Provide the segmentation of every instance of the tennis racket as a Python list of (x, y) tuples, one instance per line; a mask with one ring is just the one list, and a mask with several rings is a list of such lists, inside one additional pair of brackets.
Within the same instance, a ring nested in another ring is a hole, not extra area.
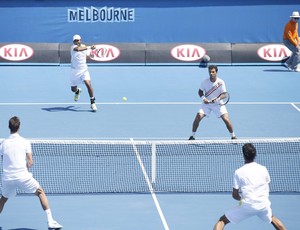
[(229, 102), (230, 98), (230, 96), (228, 92), (224, 92), (222, 93), (218, 96), (219, 97), (214, 98), (209, 102), (212, 103), (218, 103), (220, 105), (225, 105)]

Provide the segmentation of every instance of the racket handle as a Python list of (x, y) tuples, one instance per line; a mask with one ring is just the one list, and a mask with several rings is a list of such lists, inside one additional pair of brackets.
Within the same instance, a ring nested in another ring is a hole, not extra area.
[(209, 102), (212, 103), (219, 103), (220, 99), (218, 98), (214, 98)]

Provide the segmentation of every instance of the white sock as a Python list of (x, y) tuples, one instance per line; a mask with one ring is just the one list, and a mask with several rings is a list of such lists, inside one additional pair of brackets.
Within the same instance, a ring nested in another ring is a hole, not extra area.
[(53, 220), (52, 214), (50, 209), (46, 209), (48, 210), (45, 210), (45, 214), (46, 212), (48, 222), (52, 222)]
[(191, 136), (195, 137), (196, 132), (192, 132)]
[(235, 137), (235, 133), (233, 131), (231, 134), (231, 137)]

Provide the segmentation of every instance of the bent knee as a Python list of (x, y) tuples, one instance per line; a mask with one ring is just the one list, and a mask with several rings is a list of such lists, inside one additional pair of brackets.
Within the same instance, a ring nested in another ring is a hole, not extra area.
[(71, 90), (72, 92), (76, 92), (77, 90), (77, 86), (71, 86)]
[(91, 81), (89, 80), (84, 80), (85, 85), (90, 86), (91, 86)]
[(40, 187), (36, 190), (35, 194), (38, 196), (45, 193), (42, 187)]
[(196, 115), (196, 120), (201, 121), (205, 116), (206, 115), (200, 112), (199, 111)]
[(228, 113), (223, 113), (220, 117), (224, 120), (229, 120), (229, 116)]
[(224, 215), (220, 217), (219, 221), (224, 223), (224, 225), (228, 224), (230, 222), (225, 215)]

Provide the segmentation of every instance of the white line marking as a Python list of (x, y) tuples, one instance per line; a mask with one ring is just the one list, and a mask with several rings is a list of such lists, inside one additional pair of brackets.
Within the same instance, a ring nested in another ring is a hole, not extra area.
[(156, 196), (155, 194), (149, 178), (146, 171), (139, 153), (134, 143), (133, 138), (130, 138), (130, 139), (132, 142), (133, 148), (139, 163), (146, 181), (149, 188), (150, 192), (155, 204), (161, 219), (165, 230), (169, 230), (169, 228), (165, 218), (158, 201)]
[(300, 108), (298, 107), (293, 103), (291, 103), (292, 106), (297, 110), (299, 111), (297, 112), (300, 112)]
[[(198, 105), (202, 102), (100, 102), (96, 104), (103, 105)], [(65, 102), (42, 102), (38, 103), (22, 102), (15, 102), (11, 103), (0, 103), (0, 106), (4, 106), (21, 105), (19, 106), (26, 105), (76, 105), (86, 105), (91, 104), (87, 102), (85, 103), (77, 103), (71, 102), (73, 103)], [(230, 102), (229, 104), (238, 105), (280, 105), (295, 104), (300, 104), (300, 102)]]

